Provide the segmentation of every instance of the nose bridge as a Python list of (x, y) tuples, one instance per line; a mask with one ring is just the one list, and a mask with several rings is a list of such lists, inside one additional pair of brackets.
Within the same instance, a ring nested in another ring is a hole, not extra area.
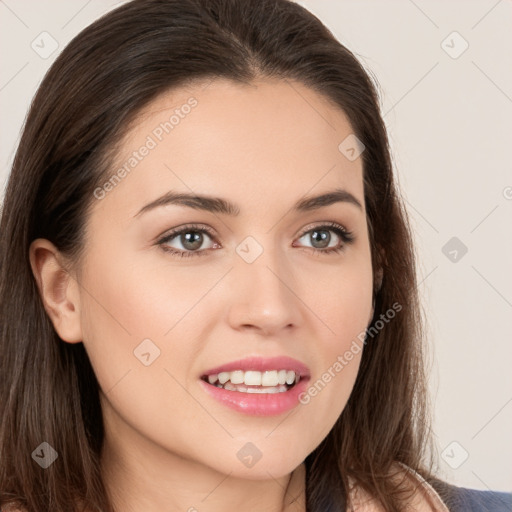
[(235, 267), (241, 278), (246, 275), (252, 284), (260, 283), (271, 289), (275, 292), (280, 290), (284, 285), (283, 281), (290, 272), (290, 269), (286, 270), (286, 255), (282, 253), (281, 249), (277, 240), (272, 234), (259, 234), (255, 236), (247, 236), (236, 248), (236, 252), (238, 256)]
[(274, 330), (298, 322), (298, 310), (297, 299), (294, 295), (293, 291), (292, 273), (286, 262), (286, 255), (282, 254), (275, 238), (269, 235), (255, 237), (249, 236), (237, 246), (234, 272), (232, 277), (235, 281), (236, 295), (232, 320), (236, 323), (245, 325), (249, 324), (267, 331)]

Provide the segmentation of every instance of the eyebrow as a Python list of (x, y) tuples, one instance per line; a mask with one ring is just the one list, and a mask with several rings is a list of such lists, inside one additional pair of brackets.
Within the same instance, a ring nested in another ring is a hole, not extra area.
[[(237, 205), (223, 198), (197, 194), (169, 191), (164, 195), (149, 203), (142, 207), (134, 217), (138, 217), (144, 213), (159, 207), (166, 206), (172, 204), (186, 206), (194, 209), (234, 216), (239, 215), (240, 209)], [(338, 188), (316, 196), (311, 196), (302, 198), (294, 205), (293, 210), (297, 212), (308, 212), (340, 202), (351, 204), (357, 207), (362, 211), (363, 207), (360, 201), (352, 194), (344, 189)]]

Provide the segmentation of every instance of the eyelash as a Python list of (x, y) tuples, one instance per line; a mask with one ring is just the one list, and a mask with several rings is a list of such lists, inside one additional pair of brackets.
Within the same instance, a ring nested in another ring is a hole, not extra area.
[[(156, 243), (165, 251), (176, 257), (190, 257), (207, 255), (210, 250), (206, 249), (195, 251), (183, 251), (168, 247), (165, 244), (185, 233), (194, 232), (205, 233), (213, 239), (215, 235), (210, 229), (199, 225), (192, 224), (168, 233)], [(324, 249), (306, 248), (312, 249), (314, 253), (327, 254), (337, 254), (344, 250), (346, 245), (351, 244), (354, 240), (353, 233), (347, 230), (337, 223), (329, 222), (309, 229), (301, 233), (298, 238), (301, 238), (308, 233), (314, 231), (321, 231), (325, 230), (335, 232), (343, 242), (341, 246), (332, 248)]]

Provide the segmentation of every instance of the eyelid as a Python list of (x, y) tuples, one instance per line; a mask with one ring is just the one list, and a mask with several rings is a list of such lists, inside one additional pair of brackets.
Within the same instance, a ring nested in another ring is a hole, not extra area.
[[(191, 223), (193, 224), (187, 224), (174, 228), (167, 233), (159, 237), (159, 240), (167, 239), (174, 235), (180, 234), (186, 230), (193, 230), (204, 231), (213, 237), (217, 236), (214, 230), (206, 225)], [(349, 235), (353, 234), (349, 230), (342, 225), (332, 221), (317, 221), (306, 226), (297, 237), (300, 238), (310, 231), (322, 227), (338, 228), (346, 234)]]
[(321, 222), (316, 222), (306, 226), (303, 230), (297, 237), (300, 238), (309, 232), (315, 229), (328, 227), (331, 228), (335, 228), (343, 232), (348, 238), (353, 234), (349, 230), (342, 225), (332, 221), (319, 221)]
[(215, 237), (216, 235), (215, 231), (211, 228), (205, 225), (192, 223), (193, 224), (185, 224), (181, 226), (178, 226), (165, 233), (158, 238), (157, 243), (160, 243), (183, 233), (187, 231), (192, 231), (205, 232), (212, 237)]

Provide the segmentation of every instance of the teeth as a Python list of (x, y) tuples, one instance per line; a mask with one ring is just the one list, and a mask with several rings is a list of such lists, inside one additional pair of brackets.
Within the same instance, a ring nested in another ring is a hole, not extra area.
[(261, 385), (264, 386), (277, 386), (279, 383), (278, 372), (276, 371), (265, 371), (262, 375), (261, 381)]
[(262, 380), (262, 376), (261, 372), (255, 371), (246, 371), (245, 373), (244, 380), (244, 384), (249, 385), (261, 386)]
[(244, 383), (244, 372), (242, 371), (232, 371), (231, 374), (230, 380), (232, 384), (240, 384)]
[[(237, 385), (236, 390), (242, 389), (244, 386), (259, 386), (268, 387), (270, 392), (270, 388), (274, 388), (278, 389), (285, 384), (292, 385), (300, 381), (300, 375), (291, 370), (274, 370), (261, 372), (259, 371), (247, 371), (237, 370), (230, 372), (221, 372), (218, 374), (209, 375), (207, 379), (210, 384), (219, 384), (226, 389), (231, 389), (232, 385)], [(255, 388), (245, 388), (250, 390), (246, 392), (261, 392)]]
[(221, 384), (223, 384), (230, 380), (230, 373), (228, 372), (222, 372), (218, 374), (218, 379)]

